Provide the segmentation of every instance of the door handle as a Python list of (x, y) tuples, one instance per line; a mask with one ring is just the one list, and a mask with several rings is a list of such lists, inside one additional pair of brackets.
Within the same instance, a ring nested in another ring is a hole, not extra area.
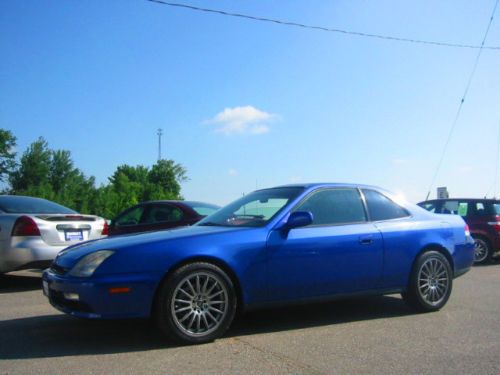
[(368, 245), (372, 243), (373, 242), (373, 238), (370, 236), (366, 236), (368, 237), (360, 237), (359, 240), (360, 244), (364, 245)]

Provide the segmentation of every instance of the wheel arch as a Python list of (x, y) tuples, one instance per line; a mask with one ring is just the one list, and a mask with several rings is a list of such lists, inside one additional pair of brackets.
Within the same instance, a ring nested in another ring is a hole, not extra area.
[(436, 251), (440, 253), (445, 256), (445, 257), (448, 261), (452, 270), (453, 274), (455, 273), (455, 267), (454, 263), (453, 258), (448, 249), (441, 245), (436, 243), (432, 243), (434, 244), (429, 244), (423, 247), (415, 256), (414, 260), (413, 260), (411, 269), (412, 271), (418, 258), (424, 253), (430, 251)]
[(490, 240), (487, 235), (481, 232), (472, 232), (471, 235), (474, 238), (479, 238), (483, 240), (492, 248), (492, 244)]
[(195, 256), (184, 259), (174, 265), (168, 270), (157, 284), (153, 299), (151, 306), (151, 312), (150, 314), (152, 317), (156, 309), (157, 297), (162, 284), (178, 269), (188, 264), (199, 262), (203, 262), (212, 264), (222, 269), (231, 280), (234, 286), (237, 299), (237, 313), (243, 310), (244, 302), (243, 291), (238, 277), (231, 267), (224, 261), (218, 258), (204, 255), (202, 256)]

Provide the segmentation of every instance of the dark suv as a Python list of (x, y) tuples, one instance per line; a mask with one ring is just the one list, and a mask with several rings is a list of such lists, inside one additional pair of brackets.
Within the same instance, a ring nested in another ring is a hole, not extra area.
[(472, 199), (450, 198), (448, 199), (442, 199), (430, 200), (418, 203), (419, 206), (431, 212), (445, 214), (456, 214), (462, 216), (468, 225), (472, 236), (475, 241), (475, 263), (484, 263), (488, 262), (493, 258), (494, 254), (500, 250), (500, 200), (490, 199)]

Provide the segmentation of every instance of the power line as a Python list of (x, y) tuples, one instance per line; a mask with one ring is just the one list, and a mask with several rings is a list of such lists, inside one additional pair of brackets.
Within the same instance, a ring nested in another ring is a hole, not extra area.
[(427, 200), (430, 194), (440, 169), (449, 144), (457, 124), (461, 111), (470, 87), (472, 80), (477, 68), (480, 57), (484, 48), (484, 44), (488, 35), (496, 10), (499, 0), (496, 0), (490, 19), (481, 44), (474, 63), (472, 71), (467, 82), (467, 84), (456, 113), (455, 117), (453, 121), (440, 158), (437, 165), (436, 169), (427, 193), (426, 200)]
[(415, 39), (368, 33), (346, 30), (312, 25), (263, 17), (249, 15), (199, 7), (191, 5), (180, 3), (169, 2), (161, 0), (145, 0), (150, 2), (168, 6), (187, 9), (195, 11), (217, 14), (226, 16), (242, 18), (256, 21), (273, 23), (281, 25), (317, 30), (355, 36), (381, 39), (385, 40), (412, 43), (445, 47), (466, 48), (484, 50), (482, 49), (495, 50), (500, 50), (500, 46), (494, 46), (474, 45), (435, 41)]

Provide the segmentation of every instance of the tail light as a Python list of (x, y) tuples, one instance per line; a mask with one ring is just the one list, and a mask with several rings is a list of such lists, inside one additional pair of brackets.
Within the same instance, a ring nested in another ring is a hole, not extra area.
[(500, 233), (500, 216), (498, 215), (496, 215), (496, 221), (488, 222), (488, 225), (492, 225), (495, 231), (495, 232)]
[(466, 236), (470, 236), (470, 230), (468, 225), (466, 223), (465, 225), (465, 229), (464, 227), (465, 231), (465, 234)]
[(27, 216), (20, 216), (16, 221), (13, 227), (11, 235), (14, 236), (41, 236), (39, 229), (37, 225), (33, 219)]
[(104, 224), (101, 234), (102, 235), (108, 235), (109, 231), (109, 227), (107, 222), (105, 219)]

